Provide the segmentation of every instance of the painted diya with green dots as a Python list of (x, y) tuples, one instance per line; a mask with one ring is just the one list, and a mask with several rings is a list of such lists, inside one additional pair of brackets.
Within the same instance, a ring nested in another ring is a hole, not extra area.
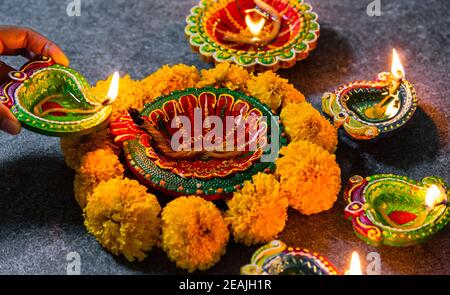
[(288, 247), (283, 241), (275, 240), (257, 250), (253, 255), (250, 263), (241, 268), (241, 274), (244, 275), (338, 275), (339, 273), (333, 265), (324, 257), (314, 252), (296, 247)]
[(377, 81), (355, 81), (340, 87), (332, 93), (325, 93), (322, 99), (322, 105), (323, 111), (333, 118), (336, 127), (343, 127), (347, 134), (352, 138), (359, 140), (373, 140), (388, 135), (404, 126), (411, 119), (417, 108), (417, 98), (415, 90), (411, 83), (404, 78), (404, 70), (397, 54), (394, 49), (394, 59), (391, 72), (379, 73)]
[(195, 194), (211, 200), (225, 197), (241, 187), (244, 181), (250, 180), (253, 175), (259, 172), (270, 173), (274, 168), (274, 160), (278, 154), (279, 147), (286, 144), (282, 125), (272, 113), (269, 107), (261, 103), (258, 99), (224, 88), (209, 88), (188, 89), (155, 99), (141, 110), (130, 110), (128, 115), (119, 118), (110, 124), (110, 129), (116, 143), (122, 145), (128, 165), (141, 182), (165, 193), (174, 196)]
[(386, 174), (388, 175), (376, 175), (364, 178), (360, 176), (353, 176), (350, 180), (344, 194), (345, 199), (348, 204), (345, 210), (345, 217), (352, 221), (354, 231), (357, 236), (369, 244), (376, 246), (385, 245), (401, 247), (413, 245), (424, 242), (447, 225), (450, 220), (450, 211), (447, 197), (449, 193), (448, 187), (440, 177), (426, 177), (421, 181), (417, 181), (401, 176)]
[(226, 62), (235, 63), (248, 69), (257, 71), (274, 70), (280, 68), (290, 68), (299, 60), (306, 59), (311, 51), (316, 48), (320, 32), (317, 14), (312, 11), (312, 6), (300, 0), (220, 0), (214, 1), (202, 0), (199, 4), (191, 9), (191, 14), (186, 18), (187, 23), (185, 33), (193, 50), (199, 53), (205, 61), (217, 63)]
[(90, 87), (85, 78), (73, 69), (56, 64), (50, 57), (39, 57), (38, 59), (28, 62), (17, 71), (4, 64), (0, 64), (0, 70), (3, 66), (4, 78), (0, 88), (0, 102), (7, 106), (18, 119), (24, 127), (41, 134), (60, 137), (86, 134), (106, 126), (111, 110), (110, 104), (112, 100), (104, 97), (99, 99), (92, 96), (90, 92)]

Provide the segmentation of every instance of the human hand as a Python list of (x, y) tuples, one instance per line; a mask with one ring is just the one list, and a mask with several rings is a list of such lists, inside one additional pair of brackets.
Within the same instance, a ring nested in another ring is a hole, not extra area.
[(10, 134), (15, 135), (19, 133), (20, 133), (21, 128), (21, 124), (20, 123), (17, 119), (3, 103), (0, 103), (0, 130), (2, 130)]
[(0, 55), (20, 55), (31, 59), (38, 55), (49, 56), (53, 58), (56, 63), (66, 66), (69, 66), (69, 61), (61, 49), (54, 43), (32, 29), (12, 26), (0, 26)]
[[(12, 26), (0, 26), (0, 55), (21, 55), (27, 58), (31, 59), (38, 55), (50, 56), (54, 59), (56, 63), (67, 66), (69, 65), (69, 61), (61, 49), (54, 43), (49, 40), (45, 37), (29, 28), (25, 28)], [(21, 126), (19, 122), (6, 106), (0, 103), (0, 129), (14, 135), (20, 133)]]

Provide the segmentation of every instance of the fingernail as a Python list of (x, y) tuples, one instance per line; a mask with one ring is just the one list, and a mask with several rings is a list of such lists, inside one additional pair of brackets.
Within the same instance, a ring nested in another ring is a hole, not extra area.
[(5, 119), (0, 122), (0, 129), (10, 134), (15, 135), (19, 133), (20, 133), (21, 128), (21, 124), (17, 121), (14, 121), (9, 119)]

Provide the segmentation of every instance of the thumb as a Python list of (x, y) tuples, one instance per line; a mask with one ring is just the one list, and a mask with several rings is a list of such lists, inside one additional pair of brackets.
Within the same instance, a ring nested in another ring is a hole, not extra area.
[(10, 111), (7, 107), (0, 103), (0, 130), (2, 130), (10, 134), (15, 135), (19, 133), (20, 133), (21, 128), (21, 124), (20, 123)]

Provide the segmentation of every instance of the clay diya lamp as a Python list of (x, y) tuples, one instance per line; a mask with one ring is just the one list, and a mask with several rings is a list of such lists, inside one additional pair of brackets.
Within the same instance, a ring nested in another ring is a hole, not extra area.
[[(145, 106), (142, 110), (130, 110), (129, 115), (121, 117), (110, 124), (111, 133), (116, 143), (123, 146), (126, 160), (130, 168), (143, 183), (172, 196), (196, 194), (210, 200), (225, 197), (241, 187), (245, 180), (250, 180), (253, 175), (259, 172), (270, 173), (274, 168), (273, 160), (266, 161), (265, 157), (278, 152), (277, 147), (287, 144), (282, 126), (274, 116), (268, 107), (255, 98), (227, 89), (212, 88), (188, 89), (158, 98)], [(242, 130), (228, 122), (228, 118), (234, 120), (249, 119), (253, 124), (242, 126)], [(217, 132), (213, 137), (215, 146), (208, 146), (204, 143), (211, 138), (213, 129)]]
[(416, 93), (412, 85), (405, 78), (405, 72), (398, 56), (394, 48), (392, 68), (390, 73), (384, 72), (379, 74), (377, 81), (355, 81), (340, 87), (334, 93), (325, 93), (322, 100), (322, 105), (323, 111), (333, 118), (336, 127), (343, 127), (347, 134), (352, 138), (359, 140), (370, 140), (377, 139), (389, 134), (405, 125), (411, 119), (417, 108), (417, 100)]
[(354, 231), (359, 238), (374, 246), (386, 245), (393, 246), (408, 246), (417, 244), (425, 241), (432, 237), (435, 233), (444, 228), (450, 220), (450, 211), (447, 199), (449, 192), (448, 187), (440, 177), (427, 177), (420, 181), (415, 181), (405, 177), (387, 174), (385, 175), (376, 175), (364, 178), (360, 176), (353, 176), (350, 180), (344, 194), (345, 199), (348, 204), (345, 210), (345, 217), (352, 221)]
[(89, 133), (106, 126), (107, 120), (111, 113), (111, 104), (117, 95), (119, 74), (116, 74), (107, 97), (96, 98), (91, 95), (89, 85), (85, 78), (73, 69), (57, 64), (49, 57), (42, 56), (37, 59), (26, 63), (18, 71), (5, 64), (0, 62), (1, 79), (0, 84), (0, 102), (8, 107), (21, 123), (25, 127), (35, 132), (51, 136), (77, 136)]
[(210, 1), (202, 0), (199, 4), (191, 9), (191, 14), (186, 18), (187, 24), (185, 31), (187, 37), (193, 50), (199, 53), (204, 61), (217, 63), (226, 62), (235, 63), (246, 68), (251, 71), (277, 70), (279, 68), (290, 68), (299, 60), (306, 59), (311, 51), (316, 47), (320, 31), (317, 14), (312, 11), (312, 6), (300, 0), (224, 0)]
[(283, 241), (275, 240), (257, 250), (253, 255), (250, 263), (241, 268), (241, 274), (244, 275), (338, 275), (339, 273), (333, 265), (324, 257), (308, 250), (295, 247), (288, 247)]

